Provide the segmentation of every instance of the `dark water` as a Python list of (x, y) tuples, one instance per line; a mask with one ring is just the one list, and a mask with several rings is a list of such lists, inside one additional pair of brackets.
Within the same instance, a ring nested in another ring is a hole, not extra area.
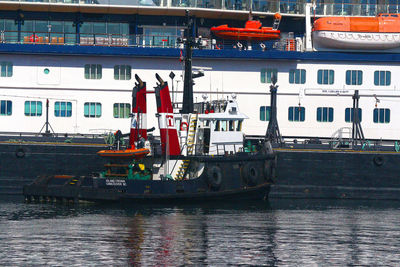
[(16, 200), (0, 200), (0, 266), (181, 266), (186, 265), (204, 266), (248, 265), (279, 266), (400, 266), (400, 202), (319, 201), (291, 201), (273, 200), (268, 203), (254, 202), (230, 205), (156, 206), (126, 207), (93, 205), (25, 204), (17, 198)]

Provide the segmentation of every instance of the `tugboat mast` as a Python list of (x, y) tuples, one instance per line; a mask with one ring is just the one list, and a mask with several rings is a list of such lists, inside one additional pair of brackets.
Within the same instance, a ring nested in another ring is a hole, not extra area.
[(189, 15), (189, 10), (186, 11), (187, 26), (185, 30), (184, 38), (177, 42), (183, 43), (185, 47), (185, 58), (184, 62), (185, 66), (184, 82), (183, 103), (181, 113), (184, 114), (188, 114), (193, 113), (194, 109), (193, 98), (193, 87), (194, 83), (192, 79), (203, 76), (205, 75), (201, 72), (194, 74), (192, 72), (192, 47), (199, 47), (200, 42), (196, 41), (193, 35), (193, 19)]
[(185, 64), (184, 81), (183, 104), (181, 113), (186, 114), (193, 113), (193, 91), (192, 68), (192, 47), (194, 44), (192, 33), (193, 22), (189, 15), (189, 11), (186, 9), (187, 28), (186, 26), (183, 42), (185, 46), (185, 61), (184, 59)]
[(272, 85), (270, 85), (270, 94), (271, 92), (270, 101), (270, 118), (266, 134), (266, 141), (269, 141), (274, 144), (275, 143), (282, 144), (282, 136), (281, 136), (277, 120), (277, 91), (278, 85), (276, 85), (277, 79), (275, 75), (274, 74), (271, 78)]

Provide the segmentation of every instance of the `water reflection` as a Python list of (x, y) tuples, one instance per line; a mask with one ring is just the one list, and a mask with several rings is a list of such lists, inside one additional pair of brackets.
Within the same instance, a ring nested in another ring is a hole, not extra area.
[(154, 206), (131, 207), (127, 206), (82, 205), (24, 204), (19, 201), (0, 201), (0, 266), (43, 265), (66, 265), (79, 266), (98, 265), (121, 266), (167, 266), (200, 265), (222, 266), (229, 265), (258, 265), (262, 266), (289, 265), (327, 265), (332, 266), (355, 265), (398, 265), (399, 261), (397, 254), (400, 248), (397, 227), (400, 216), (400, 202), (336, 201), (328, 201), (273, 200), (269, 203), (257, 202), (223, 205), (208, 204), (204, 205)]

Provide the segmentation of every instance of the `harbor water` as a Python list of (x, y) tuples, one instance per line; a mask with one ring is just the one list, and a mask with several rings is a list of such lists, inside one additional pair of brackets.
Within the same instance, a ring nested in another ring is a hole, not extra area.
[(293, 200), (284, 200), (274, 199), (267, 202), (250, 202), (230, 204), (173, 205), (159, 206), (124, 206), (89, 204), (69, 205), (44, 203), (36, 204), (26, 204), (20, 199), (2, 199), (0, 203), (0, 266), (191, 266), (225, 266), (230, 265), (255, 266), (400, 266), (400, 233), (399, 229), (400, 215), (400, 202), (377, 201)]

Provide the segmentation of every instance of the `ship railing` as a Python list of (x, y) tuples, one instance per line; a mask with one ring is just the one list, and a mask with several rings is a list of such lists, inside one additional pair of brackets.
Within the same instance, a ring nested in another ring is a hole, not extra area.
[(335, 131), (330, 141), (331, 147), (334, 149), (341, 149), (345, 148), (352, 149), (352, 128), (350, 127), (342, 127)]
[[(181, 48), (177, 41), (178, 35), (146, 35), (138, 34), (134, 35), (116, 34), (83, 34), (52, 32), (24, 31), (19, 32), (15, 31), (0, 31), (0, 41), (3, 43), (14, 43), (40, 45), (46, 44), (51, 45), (69, 45), (92, 46), (107, 46), (140, 47), (147, 48), (151, 47), (158, 48)], [(257, 50), (268, 51), (272, 50), (289, 51), (302, 51), (302, 43), (303, 35), (295, 35), (292, 33), (282, 33), (281, 39), (277, 41), (250, 42), (235, 40), (225, 40), (202, 38), (204, 45), (199, 49), (212, 49), (217, 50), (221, 49), (246, 50)]]
[[(110, 0), (15, 0), (12, 2), (39, 2), (53, 4), (57, 5), (62, 4), (75, 6), (80, 5), (84, 6), (87, 5), (91, 6), (95, 5), (108, 6), (116, 6), (165, 8), (198, 9), (210, 9), (225, 10), (241, 12), (246, 12), (250, 10), (256, 12), (271, 14), (278, 12), (282, 14), (305, 16), (305, 11), (304, 4), (312, 2), (311, 0), (303, 1), (294, 0), (282, 1), (256, 0), (173, 0), (169, 1), (163, 0), (134, 0), (130, 1)], [(322, 1), (316, 1), (315, 16), (375, 16), (381, 13), (400, 13), (400, 3), (396, 2), (378, 3), (370, 3), (366, 2), (362, 3), (344, 3), (344, 1), (333, 3), (322, 3)], [(7, 0), (0, 0), (2, 2)]]
[(71, 45), (94, 46), (119, 46), (142, 47), (178, 48), (178, 45), (176, 41), (179, 36), (177, 35), (142, 35), (135, 34), (131, 35), (121, 34), (83, 34), (85, 33), (78, 34), (74, 33), (50, 32), (28, 31), (0, 31), (0, 41), (3, 43), (39, 44), (60, 45)]
[[(322, 136), (318, 137), (312, 136), (282, 136), (283, 143), (279, 144), (273, 144), (273, 147), (302, 149), (333, 149), (333, 145), (338, 145), (336, 149), (349, 149), (349, 144), (353, 150), (358, 150), (377, 151), (400, 152), (400, 140), (367, 138), (364, 142), (354, 145), (351, 144), (351, 138), (342, 138), (342, 143), (340, 144), (336, 141), (331, 137), (326, 137)], [(245, 146), (245, 150), (255, 151), (259, 146), (260, 141), (264, 140), (266, 138), (264, 136), (246, 135)]]
[(52, 135), (48, 136), (41, 134), (43, 133), (33, 132), (9, 132), (3, 131), (1, 132), (0, 133), (0, 140), (3, 141), (16, 140), (16, 142), (22, 142), (25, 140), (30, 140), (30, 138), (37, 140), (43, 139), (45, 137), (46, 141), (48, 139), (61, 139), (66, 141), (76, 139), (88, 139), (86, 140), (93, 139), (98, 140), (100, 144), (104, 139), (104, 133), (87, 133), (83, 134), (77, 133), (53, 133)]
[(228, 40), (216, 39), (215, 44), (205, 48), (216, 50), (222, 49), (225, 50), (229, 49), (243, 51), (247, 50), (268, 51), (303, 51), (303, 35), (297, 35), (290, 38), (288, 34), (284, 34), (280, 40), (264, 41), (250, 42), (238, 40)]
[(192, 155), (197, 156), (211, 155), (216, 156), (225, 156), (235, 154), (239, 152), (243, 152), (244, 151), (243, 144), (234, 143), (230, 144), (228, 143), (224, 143), (222, 144), (214, 144), (210, 145), (204, 144), (195, 144), (194, 150)]

